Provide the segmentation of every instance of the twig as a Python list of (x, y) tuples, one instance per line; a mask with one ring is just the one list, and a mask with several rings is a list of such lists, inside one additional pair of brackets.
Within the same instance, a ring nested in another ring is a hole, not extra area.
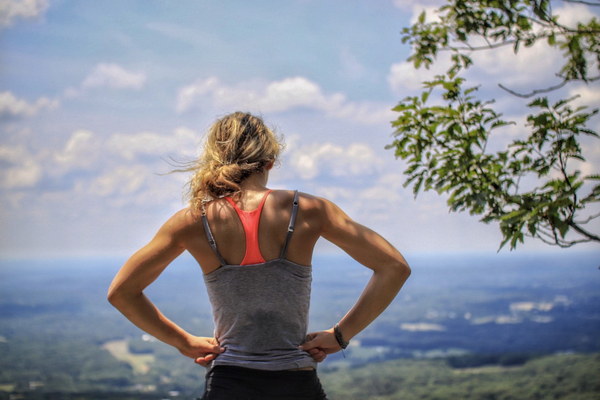
[[(594, 82), (600, 80), (600, 76), (595, 76), (590, 78), (584, 79), (565, 79), (564, 77), (562, 82), (556, 85), (543, 89), (537, 89), (525, 94), (516, 92), (517, 91), (512, 90), (501, 84), (497, 84), (500, 88), (515, 96), (523, 98), (528, 98), (541, 93), (547, 93), (559, 89), (563, 87), (568, 83), (574, 81), (580, 81), (582, 80), (586, 82)], [(563, 77), (561, 76), (557, 74), (558, 77)]]
[(600, 2), (592, 2), (581, 0), (562, 0), (565, 2), (574, 3), (578, 3), (593, 6), (600, 6)]
[(588, 223), (594, 219), (600, 217), (600, 213), (593, 215), (587, 218), (586, 220), (582, 221), (577, 221), (573, 220), (573, 222), (579, 225), (583, 225)]
[(485, 50), (497, 48), (508, 45), (510, 45), (516, 42), (516, 40), (508, 40), (506, 41), (494, 44), (490, 44), (486, 46), (471, 46), (467, 44), (465, 47), (456, 47), (452, 46), (444, 47), (439, 49), (440, 51), (449, 50), (454, 51), (458, 50), (471, 51)]
[(537, 89), (525, 94), (516, 92), (516, 91), (510, 89), (499, 83), (498, 86), (502, 89), (515, 96), (523, 98), (528, 98), (541, 93), (547, 93), (561, 88), (566, 85), (569, 81), (564, 79), (562, 83), (547, 88), (545, 89)]

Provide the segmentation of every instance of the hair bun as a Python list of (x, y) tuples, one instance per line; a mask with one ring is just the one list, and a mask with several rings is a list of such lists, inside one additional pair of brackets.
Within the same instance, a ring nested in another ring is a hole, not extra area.
[(192, 208), (199, 210), (203, 199), (216, 198), (228, 195), (234, 195), (240, 191), (240, 184), (253, 173), (260, 171), (270, 162), (275, 161), (281, 152), (282, 146), (275, 135), (264, 123), (261, 118), (248, 113), (237, 112), (228, 115), (215, 122), (209, 130), (202, 155), (197, 163), (198, 167), (190, 182), (190, 193)]

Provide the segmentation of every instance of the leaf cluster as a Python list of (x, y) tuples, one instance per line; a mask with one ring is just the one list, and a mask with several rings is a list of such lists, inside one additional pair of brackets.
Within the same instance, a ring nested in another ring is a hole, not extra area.
[(562, 51), (564, 62), (556, 75), (564, 81), (581, 80), (587, 82), (598, 79), (598, 76), (591, 76), (590, 72), (597, 72), (600, 65), (600, 22), (594, 16), (587, 21), (578, 22), (576, 26), (567, 26), (561, 23), (559, 16), (552, 14), (552, 4), (550, 0), (449, 0), (448, 4), (441, 7), (438, 11), (439, 20), (427, 21), (425, 11), (420, 14), (417, 23), (402, 30), (402, 41), (411, 45), (413, 52), (408, 60), (413, 62), (416, 69), (422, 66), (428, 67), (435, 62), (437, 54), (442, 51), (451, 51), (453, 55), (453, 72), (469, 67), (473, 62), (469, 54), (474, 51), (494, 49), (505, 46), (512, 46), (514, 53), (518, 52), (521, 46), (530, 47), (540, 40), (545, 40), (547, 44)]
[[(440, 21), (427, 22), (424, 12), (414, 25), (403, 30), (403, 40), (413, 45), (413, 53), (409, 59), (416, 67), (432, 65), (440, 51), (452, 51), (452, 64), (446, 73), (424, 83), (422, 95), (404, 98), (393, 110), (400, 114), (392, 124), (395, 129), (393, 142), (386, 147), (395, 150), (395, 155), (407, 163), (405, 185), (411, 185), (416, 196), (420, 191), (433, 190), (447, 195), (451, 211), (465, 211), (481, 216), (484, 223), (497, 222), (503, 235), (500, 248), (509, 243), (512, 250), (528, 235), (549, 244), (568, 247), (581, 242), (600, 241), (600, 237), (584, 227), (600, 215), (590, 215), (585, 208), (600, 200), (600, 176), (596, 174), (584, 175), (573, 166), (573, 161), (585, 161), (580, 142), (582, 136), (598, 138), (598, 134), (588, 127), (590, 120), (599, 110), (573, 106), (573, 97), (550, 102), (547, 97), (538, 97), (524, 106), (528, 112), (525, 137), (514, 140), (503, 150), (489, 151), (488, 142), (496, 130), (515, 123), (503, 119), (501, 114), (494, 110), (494, 100), (483, 101), (477, 98), (477, 87), (464, 88), (466, 80), (459, 74), (473, 64), (471, 53), (478, 50), (490, 50), (510, 44), (517, 54), (521, 45), (530, 46), (542, 39), (563, 50), (565, 63), (557, 74), (563, 80), (559, 85), (523, 95), (507, 89), (510, 93), (523, 97), (557, 89), (572, 80), (590, 82), (597, 79), (589, 75), (590, 60), (596, 60), (596, 69), (600, 62), (598, 39), (600, 26), (595, 18), (574, 27), (562, 25), (558, 16), (553, 16), (549, 0), (452, 0), (438, 10)], [(432, 94), (442, 98), (442, 104), (429, 104)], [(581, 194), (583, 187), (590, 188), (585, 196)], [(587, 218), (580, 217), (587, 212)]]

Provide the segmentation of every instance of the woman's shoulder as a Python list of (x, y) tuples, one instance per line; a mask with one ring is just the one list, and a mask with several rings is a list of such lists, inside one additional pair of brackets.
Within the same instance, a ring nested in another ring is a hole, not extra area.
[[(298, 193), (299, 208), (304, 211), (322, 212), (326, 210), (328, 206), (331, 202), (322, 197), (299, 191), (297, 191)], [(296, 190), (272, 190), (271, 195), (277, 206), (282, 208), (289, 207), (292, 203)]]
[(176, 212), (167, 220), (165, 224), (165, 228), (169, 230), (174, 234), (184, 234), (189, 231), (189, 230), (198, 226), (198, 223), (201, 219), (201, 215), (199, 212), (195, 212), (191, 207), (186, 207)]

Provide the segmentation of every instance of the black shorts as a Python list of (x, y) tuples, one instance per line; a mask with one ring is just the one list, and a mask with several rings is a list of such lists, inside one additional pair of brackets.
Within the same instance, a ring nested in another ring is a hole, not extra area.
[(230, 366), (216, 366), (207, 373), (205, 390), (202, 400), (327, 400), (315, 370), (281, 371), (269, 371)]

